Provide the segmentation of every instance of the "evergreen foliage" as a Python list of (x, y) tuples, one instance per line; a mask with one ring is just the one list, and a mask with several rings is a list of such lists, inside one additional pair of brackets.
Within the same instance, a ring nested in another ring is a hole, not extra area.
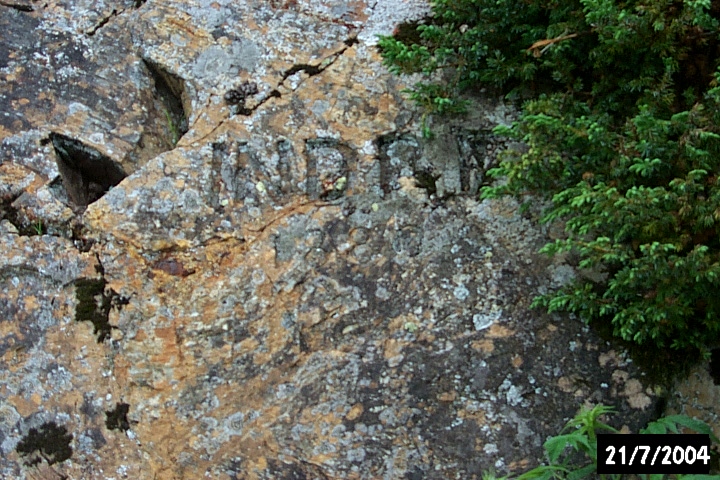
[(585, 321), (610, 321), (615, 335), (637, 343), (704, 352), (720, 342), (720, 72), (716, 72), (720, 50), (720, 3), (707, 0), (438, 0), (433, 3), (433, 15), (411, 35), (381, 38), (379, 44), (385, 62), (394, 73), (445, 73), (443, 82), (418, 83), (410, 94), (429, 114), (459, 111), (466, 105), (457, 97), (464, 90), (487, 84), (501, 89), (512, 99), (524, 102), (519, 120), (510, 126), (499, 126), (495, 132), (523, 142), (527, 149), (505, 151), (499, 166), (488, 173), (507, 182), (483, 189), (483, 198), (509, 194), (524, 198), (527, 193), (551, 200), (542, 221), (565, 221), (567, 237), (543, 248), (550, 255), (569, 250), (578, 253), (581, 267), (605, 273), (606, 281), (579, 280), (563, 289), (536, 299), (535, 306), (578, 313)]

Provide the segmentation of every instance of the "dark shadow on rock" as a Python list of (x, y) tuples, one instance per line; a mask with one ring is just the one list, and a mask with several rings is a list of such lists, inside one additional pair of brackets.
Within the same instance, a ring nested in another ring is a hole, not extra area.
[(183, 79), (176, 75), (168, 71), (160, 65), (148, 59), (142, 59), (154, 81), (156, 98), (161, 102), (164, 112), (169, 144), (174, 147), (180, 139), (189, 130), (188, 121), (190, 110), (190, 104)]
[(105, 412), (106, 418), (106, 427), (111, 430), (117, 430), (126, 431), (130, 428), (130, 424), (128, 420), (127, 415), (129, 412), (130, 405), (126, 403), (116, 403), (116, 408)]
[(117, 328), (109, 324), (109, 313), (112, 307), (118, 308), (124, 305), (128, 302), (125, 298), (118, 295), (111, 289), (106, 292), (106, 282), (104, 278), (98, 279), (93, 279), (81, 278), (75, 281), (77, 303), (75, 317), (75, 321), (90, 321), (94, 327), (94, 333), (98, 338), (98, 344), (109, 338), (113, 328)]
[(66, 191), (71, 201), (78, 207), (83, 208), (101, 198), (110, 188), (115, 186), (126, 177), (124, 170), (114, 161), (93, 148), (86, 145), (79, 141), (61, 134), (51, 133), (50, 137), (57, 155), (57, 165)]
[(712, 378), (715, 385), (720, 385), (720, 348), (716, 348), (711, 351), (710, 369), (709, 372)]
[(73, 437), (64, 426), (59, 426), (54, 422), (45, 422), (39, 429), (31, 428), (18, 444), (16, 448), (17, 452), (24, 456), (29, 457), (24, 463), (28, 466), (33, 466), (39, 464), (44, 459), (51, 465), (62, 462), (71, 458), (73, 452), (70, 444)]

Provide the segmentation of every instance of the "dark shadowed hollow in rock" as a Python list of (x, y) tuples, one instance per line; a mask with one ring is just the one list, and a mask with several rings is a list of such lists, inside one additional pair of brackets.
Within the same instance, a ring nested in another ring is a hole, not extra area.
[(183, 80), (176, 75), (169, 72), (161, 66), (145, 58), (143, 62), (152, 76), (155, 86), (156, 99), (161, 102), (164, 115), (167, 126), (168, 142), (173, 148), (182, 136), (188, 131), (189, 101), (187, 97)]
[(51, 133), (50, 137), (57, 156), (57, 165), (65, 188), (71, 201), (77, 206), (83, 208), (102, 197), (111, 187), (115, 186), (126, 177), (124, 170), (115, 162), (95, 149), (88, 146), (79, 141), (57, 133)]

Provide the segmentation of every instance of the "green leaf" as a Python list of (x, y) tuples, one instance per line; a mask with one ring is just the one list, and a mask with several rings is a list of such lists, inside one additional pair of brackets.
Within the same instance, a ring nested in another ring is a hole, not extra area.
[[(422, 136), (431, 137), (428, 119), (462, 113), (467, 106), (459, 94), (491, 87), (522, 110), (510, 125), (502, 114), (493, 132), (509, 142), (484, 179), (496, 182), (479, 190), (482, 200), (510, 194), (522, 200), (527, 193), (548, 204), (541, 216), (542, 222), (565, 222), (565, 244), (542, 248), (549, 255), (572, 251), (579, 265), (604, 273), (592, 281), (580, 276), (574, 284), (533, 300), (533, 306), (574, 313), (585, 321), (606, 322), (611, 315), (613, 333), (624, 339), (682, 357), (693, 351), (707, 352), (720, 333), (720, 300), (712, 294), (720, 275), (708, 266), (720, 260), (720, 247), (715, 240), (720, 232), (720, 70), (713, 80), (701, 69), (686, 69), (688, 60), (704, 55), (704, 39), (716, 36), (720, 23), (711, 10), (711, 0), (616, 2), (609, 0), (529, 0), (518, 2), (487, 0), (439, 0), (431, 3), (433, 21), (378, 41), (384, 64), (395, 74), (418, 73), (426, 76), (406, 93), (420, 110)], [(710, 248), (706, 258), (697, 257), (696, 244)]]
[(595, 464), (589, 464), (577, 470), (571, 471), (567, 474), (566, 479), (569, 480), (577, 480), (591, 476), (596, 472), (597, 468)]
[(544, 443), (544, 447), (551, 462), (556, 462), (560, 456), (568, 446), (572, 446), (576, 444), (578, 440), (578, 436), (574, 434), (567, 435), (560, 435), (550, 438)]
[(515, 480), (548, 480), (554, 478), (558, 474), (567, 473), (568, 469), (564, 467), (555, 465), (548, 466), (542, 465), (518, 476)]
[(716, 475), (694, 474), (689, 474), (687, 475), (678, 475), (678, 480), (720, 480), (720, 475)]
[(715, 436), (711, 428), (705, 422), (683, 415), (673, 415), (662, 418), (662, 420), (667, 423), (681, 425), (694, 431), (703, 434), (708, 434), (712, 442), (720, 443), (720, 439)]

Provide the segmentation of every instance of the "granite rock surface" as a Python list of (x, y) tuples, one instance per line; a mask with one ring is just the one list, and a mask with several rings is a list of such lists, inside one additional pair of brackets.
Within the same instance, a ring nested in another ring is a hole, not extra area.
[(536, 254), (547, 234), (521, 214), (512, 200), (478, 202), (476, 194), (503, 143), (490, 133), (495, 125), (512, 121), (514, 110), (500, 101), (478, 97), (469, 116), (440, 122), (433, 140), (420, 138), (418, 114), (400, 92), (407, 85), (383, 69), (374, 37), (427, 14), (429, 5), (419, 0), (336, 1), (332, 0), (208, 1), (32, 2), (18, 0), (0, 5), (0, 80), (0, 410), (0, 474), (3, 478), (262, 479), (418, 479), (479, 478), (484, 470), (518, 474), (542, 461), (542, 444), (584, 405), (612, 404), (621, 412), (611, 422), (634, 430), (656, 414), (657, 395), (623, 352), (611, 347), (577, 321), (528, 309), (533, 296), (568, 282), (576, 273), (572, 267)]

